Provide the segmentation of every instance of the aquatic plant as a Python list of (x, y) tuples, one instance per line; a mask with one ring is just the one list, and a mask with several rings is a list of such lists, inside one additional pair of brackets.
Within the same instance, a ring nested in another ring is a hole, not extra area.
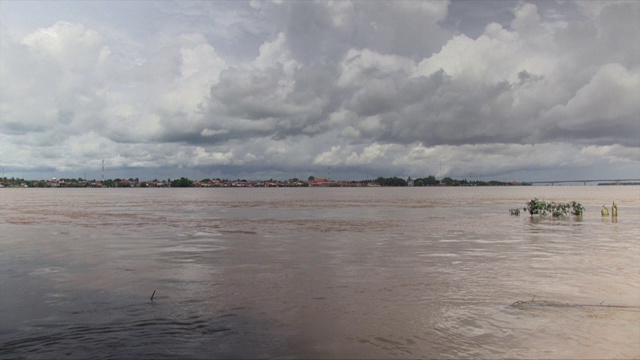
[(576, 216), (580, 216), (584, 213), (585, 209), (581, 204), (576, 202), (577, 201), (573, 201), (570, 203), (572, 209), (571, 214)]
[(571, 215), (580, 216), (584, 213), (585, 209), (581, 204), (575, 201), (568, 203), (562, 203), (548, 202), (535, 198), (526, 203), (526, 209), (530, 215), (540, 215), (545, 216), (550, 213), (554, 217), (560, 217), (565, 216), (570, 213)]

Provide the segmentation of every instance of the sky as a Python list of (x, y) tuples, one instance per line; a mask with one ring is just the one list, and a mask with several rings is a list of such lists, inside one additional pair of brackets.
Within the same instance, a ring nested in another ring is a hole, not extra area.
[(379, 177), (449, 177), (473, 180), (516, 180), (621, 179), (640, 178), (640, 1), (222, 1), (0, 1), (0, 6), (0, 164), (3, 176), (42, 179), (57, 177), (100, 179), (103, 159), (106, 178), (177, 178), (282, 179), (330, 176), (334, 180), (360, 180)]

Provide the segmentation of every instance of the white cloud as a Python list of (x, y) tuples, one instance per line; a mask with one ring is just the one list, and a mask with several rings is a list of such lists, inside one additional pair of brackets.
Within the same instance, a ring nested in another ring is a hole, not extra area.
[(581, 149), (581, 154), (577, 161), (588, 164), (593, 161), (594, 158), (599, 158), (616, 163), (624, 163), (637, 166), (640, 161), (640, 148), (625, 147), (620, 145), (600, 146), (591, 145)]
[(60, 21), (50, 27), (39, 29), (23, 39), (22, 44), (26, 45), (30, 51), (44, 59), (51, 59), (64, 69), (75, 71), (83, 71), (96, 65), (97, 60), (101, 60), (108, 48), (103, 45), (102, 37), (95, 31), (91, 29), (86, 29), (80, 24), (72, 24), (64, 21)]
[(565, 168), (602, 166), (611, 161), (618, 163), (624, 162), (629, 170), (640, 160), (637, 149), (614, 146), (601, 147), (593, 146), (583, 148), (562, 143), (548, 143), (532, 145), (506, 144), (486, 144), (455, 146), (445, 145), (433, 147), (425, 147), (421, 144), (417, 144), (403, 155), (398, 156), (394, 163), (399, 166), (405, 168), (411, 175), (411, 169), (428, 168), (432, 175), (472, 178), (481, 178), (503, 174), (532, 171), (531, 176), (540, 180), (550, 180), (538, 177), (552, 170)]
[(205, 137), (209, 137), (217, 135), (225, 135), (229, 133), (229, 130), (225, 129), (222, 129), (218, 130), (205, 128), (201, 131), (201, 135)]
[(337, 80), (336, 85), (340, 87), (346, 87), (357, 88), (364, 85), (372, 78), (384, 77), (399, 72), (409, 73), (414, 66), (414, 64), (412, 60), (398, 56), (380, 54), (367, 49), (362, 50), (350, 49), (346, 54), (341, 63), (341, 72), (340, 76)]
[(370, 165), (379, 159), (384, 158), (388, 150), (393, 146), (389, 144), (383, 145), (377, 144), (373, 144), (368, 146), (356, 146), (352, 145), (340, 146), (332, 146), (330, 150), (322, 153), (315, 157), (313, 163), (317, 165), (330, 166), (357, 166)]
[(246, 64), (247, 67), (259, 70), (264, 70), (273, 68), (277, 69), (281, 68), (285, 76), (292, 77), (300, 65), (293, 59), (287, 43), (286, 36), (283, 32), (280, 32), (274, 40), (266, 42), (260, 46), (259, 55), (253, 62)]

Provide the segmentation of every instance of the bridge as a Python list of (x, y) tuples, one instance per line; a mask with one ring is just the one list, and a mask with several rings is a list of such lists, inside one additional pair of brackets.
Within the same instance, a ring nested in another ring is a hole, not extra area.
[(587, 183), (597, 182), (600, 183), (613, 183), (617, 185), (621, 183), (630, 182), (640, 182), (640, 179), (592, 179), (588, 180), (560, 180), (538, 181), (527, 182), (533, 185), (534, 184), (551, 184), (552, 186), (559, 183), (582, 183), (586, 186)]

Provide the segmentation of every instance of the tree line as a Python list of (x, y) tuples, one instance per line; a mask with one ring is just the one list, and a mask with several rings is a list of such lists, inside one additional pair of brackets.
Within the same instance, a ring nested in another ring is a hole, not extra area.
[[(17, 178), (5, 178), (0, 178), (0, 185), (7, 187), (21, 186), (36, 187), (50, 187), (54, 186), (67, 187), (91, 187), (95, 186), (104, 187), (190, 187), (211, 185), (214, 181), (217, 185), (232, 186), (249, 184), (251, 186), (309, 186), (309, 183), (295, 178), (287, 180), (270, 180), (251, 182), (246, 180), (210, 179), (205, 179), (198, 181), (183, 177), (176, 179), (141, 181), (137, 178), (121, 179), (105, 179), (100, 181), (94, 180), (66, 178), (55, 180), (28, 180)], [(530, 183), (518, 182), (487, 181), (477, 180), (470, 181), (466, 179), (461, 180), (448, 177), (437, 179), (434, 175), (415, 179), (394, 177), (379, 177), (373, 180), (351, 181), (349, 185), (368, 186), (400, 187), (413, 186), (417, 187), (432, 186), (497, 186), (520, 185), (531, 185)], [(309, 182), (315, 180), (314, 176), (309, 176)], [(345, 182), (335, 182), (336, 186)]]
[(372, 181), (371, 182), (379, 186), (398, 186), (396, 187), (411, 186), (421, 187), (428, 186), (498, 186), (521, 185), (530, 185), (529, 183), (517, 182), (507, 182), (492, 180), (488, 181), (476, 180), (470, 181), (466, 179), (456, 179), (449, 177), (445, 177), (439, 180), (434, 175), (429, 175), (429, 176), (412, 180), (410, 178), (406, 180), (398, 177), (379, 177)]

